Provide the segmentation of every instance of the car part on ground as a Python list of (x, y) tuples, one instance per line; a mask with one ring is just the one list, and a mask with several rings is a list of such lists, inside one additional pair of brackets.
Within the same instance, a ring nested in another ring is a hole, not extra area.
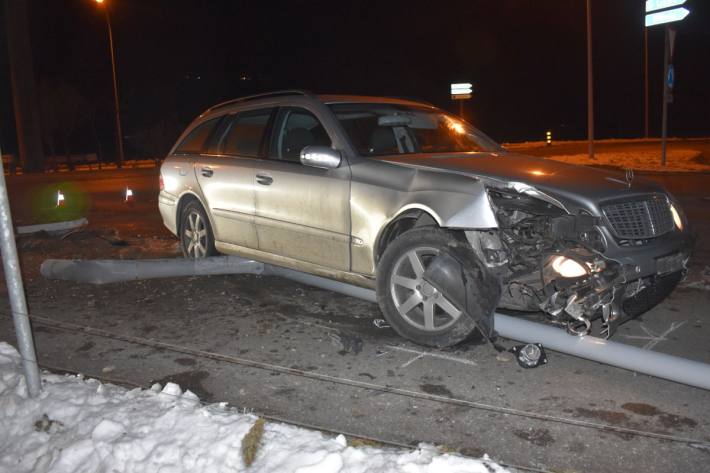
[[(495, 330), (502, 337), (526, 343), (539, 343), (549, 349), (594, 361), (705, 389), (710, 390), (710, 365), (703, 363), (627, 345), (587, 335), (577, 336), (571, 335), (558, 328), (495, 312), (494, 317)], [(148, 277), (170, 277), (207, 274), (208, 267), (218, 271), (211, 274), (273, 274), (307, 284), (359, 298), (373, 303), (377, 302), (375, 291), (293, 270), (281, 268), (237, 257), (213, 257), (195, 260), (176, 259), (172, 260), (157, 260), (111, 261), (47, 260), (42, 266), (42, 274), (49, 278), (91, 282), (98, 280), (104, 282), (109, 279), (115, 282), (137, 279), (144, 274)], [(190, 267), (194, 270), (193, 274), (185, 274)]]

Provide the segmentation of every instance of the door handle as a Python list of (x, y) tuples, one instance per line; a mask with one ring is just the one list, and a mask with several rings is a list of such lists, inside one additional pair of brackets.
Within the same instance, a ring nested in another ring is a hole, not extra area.
[(201, 167), (201, 172), (202, 176), (207, 177), (212, 177), (214, 172), (213, 169), (212, 169), (208, 167), (203, 167), (202, 169)]
[(257, 174), (256, 177), (257, 183), (261, 184), (262, 185), (268, 185), (272, 184), (273, 180), (271, 176), (263, 174)]

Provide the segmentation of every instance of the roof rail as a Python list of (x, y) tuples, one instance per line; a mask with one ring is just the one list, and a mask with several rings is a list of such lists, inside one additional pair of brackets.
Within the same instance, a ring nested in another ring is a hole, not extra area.
[(211, 111), (234, 104), (258, 99), (292, 95), (299, 95), (311, 97), (315, 95), (307, 90), (293, 89), (282, 90), (256, 94), (239, 98), (226, 101), (213, 106), (207, 109), (205, 113)]

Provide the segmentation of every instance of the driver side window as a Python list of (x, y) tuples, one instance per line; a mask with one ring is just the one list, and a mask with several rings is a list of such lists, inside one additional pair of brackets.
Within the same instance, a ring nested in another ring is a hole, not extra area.
[(276, 122), (275, 137), (270, 147), (269, 158), (285, 161), (300, 163), (300, 154), (302, 149), (307, 146), (331, 146), (331, 141), (325, 129), (313, 113), (304, 109), (288, 107), (280, 109), (278, 118)]

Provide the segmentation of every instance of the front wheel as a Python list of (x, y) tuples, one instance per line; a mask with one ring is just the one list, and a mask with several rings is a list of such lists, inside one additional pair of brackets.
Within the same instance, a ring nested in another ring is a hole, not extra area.
[(184, 208), (182, 212), (180, 238), (183, 255), (187, 258), (201, 258), (209, 256), (213, 256), (217, 254), (214, 242), (214, 238), (210, 224), (205, 212), (201, 205), (196, 201), (190, 201)]
[[(453, 235), (445, 231), (429, 227), (425, 229), (412, 230), (401, 235), (388, 246), (377, 267), (377, 296), (381, 311), (394, 330), (402, 336), (418, 344), (436, 347), (445, 347), (454, 345), (464, 340), (471, 335), (477, 327), (473, 319), (465, 314), (448, 298), (423, 278), (424, 273), (431, 262), (444, 249), (463, 245)], [(474, 252), (470, 251), (470, 257), (475, 258)]]

